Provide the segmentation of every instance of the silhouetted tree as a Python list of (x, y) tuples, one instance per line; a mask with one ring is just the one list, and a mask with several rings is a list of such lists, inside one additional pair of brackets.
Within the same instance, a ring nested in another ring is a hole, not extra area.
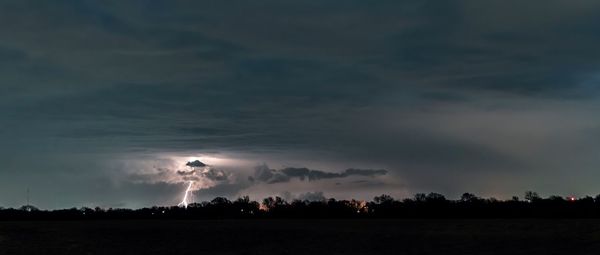
[(270, 197), (266, 198), (263, 200), (263, 204), (267, 209), (268, 210), (270, 215), (273, 215), (282, 216), (286, 209), (288, 204), (284, 199), (278, 196), (274, 197), (276, 198)]
[(434, 203), (439, 202), (445, 202), (446, 200), (445, 196), (442, 196), (444, 195), (438, 193), (434, 193), (432, 192), (427, 195), (425, 199), (426, 202)]
[(553, 195), (549, 197), (548, 196), (548, 200), (555, 202), (564, 202), (565, 200), (564, 198), (560, 196)]
[(460, 199), (463, 202), (474, 202), (479, 200), (479, 198), (473, 194), (471, 193), (463, 193)]
[(529, 201), (531, 202), (536, 201), (541, 199), (541, 198), (538, 194), (538, 193), (531, 191), (526, 191), (525, 194), (524, 198)]
[(596, 203), (600, 203), (600, 193), (598, 196), (597, 194), (594, 198), (594, 202)]
[(449, 200), (441, 194), (437, 193), (426, 194), (422, 193), (415, 194), (414, 199), (395, 200), (388, 195), (375, 196), (371, 202), (352, 200), (342, 200), (330, 199), (323, 201), (293, 200), (290, 204), (280, 197), (268, 197), (263, 200), (263, 206), (268, 210), (259, 210), (260, 204), (246, 196), (231, 201), (223, 197), (217, 197), (209, 202), (193, 203), (186, 208), (177, 206), (143, 208), (134, 210), (96, 207), (93, 209), (85, 207), (47, 211), (25, 206), (16, 209), (10, 208), (0, 208), (0, 220), (31, 220), (35, 219), (54, 220), (125, 219), (203, 219), (226, 218), (383, 218), (522, 218), (526, 217), (549, 218), (600, 218), (600, 197), (585, 196), (577, 199), (558, 196), (550, 196), (546, 198), (542, 198), (534, 192), (530, 191), (525, 193), (525, 199), (533, 202), (519, 201), (517, 197), (504, 201), (493, 198), (479, 198), (470, 193), (465, 193), (457, 200)]
[(414, 200), (417, 202), (424, 202), (426, 200), (427, 196), (425, 193), (416, 193), (414, 196)]
[(374, 197), (373, 201), (378, 204), (391, 204), (394, 200), (391, 196), (384, 194), (382, 194), (382, 195)]
[(253, 201), (252, 202), (248, 196), (238, 198), (236, 201), (233, 202), (233, 206), (237, 212), (238, 210), (241, 217), (245, 217), (254, 215), (259, 212), (259, 208), (260, 206), (258, 202)]
[(40, 210), (36, 207), (32, 205), (27, 205), (20, 207), (21, 212), (22, 211), (31, 212), (35, 211), (39, 211)]
[(222, 197), (215, 197), (210, 203), (213, 205), (226, 205), (231, 204), (231, 201), (226, 198)]

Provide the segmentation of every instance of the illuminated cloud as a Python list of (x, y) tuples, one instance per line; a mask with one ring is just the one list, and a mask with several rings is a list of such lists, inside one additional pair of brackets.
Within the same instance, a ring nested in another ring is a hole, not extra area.
[(196, 173), (196, 170), (187, 171), (183, 170), (180, 170), (176, 171), (176, 173), (182, 176), (186, 176), (193, 175)]

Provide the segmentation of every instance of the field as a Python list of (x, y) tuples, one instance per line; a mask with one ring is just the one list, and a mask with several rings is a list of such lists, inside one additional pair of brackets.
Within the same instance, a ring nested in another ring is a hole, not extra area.
[(0, 222), (0, 254), (231, 254), (444, 254), (597, 254), (600, 249), (600, 220), (237, 220), (173, 221), (90, 221), (86, 222), (70, 221), (42, 222)]

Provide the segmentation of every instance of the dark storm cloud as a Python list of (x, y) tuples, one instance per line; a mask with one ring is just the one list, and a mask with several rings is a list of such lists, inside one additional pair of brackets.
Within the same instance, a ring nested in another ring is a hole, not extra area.
[(211, 168), (211, 169), (208, 170), (202, 173), (202, 176), (211, 180), (218, 181), (225, 181), (229, 179), (229, 174), (228, 174), (224, 171)]
[(4, 48), (0, 48), (0, 61), (3, 62), (13, 63), (19, 61), (21, 61), (27, 59), (27, 53), (23, 51), (18, 49)]
[(195, 160), (195, 161), (188, 162), (187, 161), (186, 166), (193, 167), (206, 167), (207, 165), (200, 161), (199, 160)]
[[(600, 122), (597, 117), (600, 74), (599, 2), (586, 0), (480, 1), (331, 1), (184, 1), (66, 1), (39, 2), (14, 0), (0, 2), (0, 29), (7, 35), (0, 44), (0, 188), (0, 201), (23, 187), (15, 184), (16, 180), (42, 187), (51, 185), (70, 186), (69, 175), (85, 184), (89, 177), (103, 173), (117, 155), (126, 158), (158, 154), (234, 153), (253, 155), (256, 162), (277, 162), (281, 165), (305, 165), (311, 168), (263, 169), (252, 177), (256, 183), (286, 183), (292, 179), (317, 180), (378, 175), (389, 186), (407, 185), (412, 191), (469, 192), (521, 193), (521, 189), (548, 188), (535, 177), (542, 174), (561, 191), (593, 190), (598, 147), (595, 143)], [(179, 186), (150, 185), (131, 189), (143, 199), (153, 199), (140, 193), (153, 188), (171, 193)], [(234, 193), (249, 185), (228, 183), (228, 187), (215, 186), (209, 194)], [(343, 172), (312, 171), (323, 163), (327, 169), (343, 169), (358, 165), (390, 171), (350, 169)], [(44, 155), (49, 165), (42, 171), (31, 161), (32, 155)], [(225, 174), (211, 168), (205, 177), (226, 183)], [(84, 196), (63, 201), (70, 204), (86, 200)], [(356, 194), (370, 194), (371, 188), (358, 188)], [(304, 159), (307, 163), (284, 164), (291, 159)], [(578, 174), (567, 174), (562, 170), (579, 167)], [(119, 175), (106, 172), (114, 179), (138, 177)], [(126, 193), (128, 188), (112, 188)], [(206, 167), (202, 162), (191, 167)]]
[(358, 176), (373, 177), (387, 174), (387, 170), (356, 169), (348, 169), (340, 173), (328, 172), (317, 170), (313, 170), (306, 168), (286, 168), (278, 170), (271, 169), (265, 164), (256, 167), (254, 176), (249, 180), (264, 182), (272, 184), (273, 183), (288, 182), (293, 178), (297, 178), (301, 180), (315, 181), (323, 179), (342, 178), (353, 176)]

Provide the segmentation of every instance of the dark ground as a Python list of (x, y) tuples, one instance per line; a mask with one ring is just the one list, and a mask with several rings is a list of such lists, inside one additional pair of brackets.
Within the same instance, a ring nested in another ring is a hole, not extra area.
[(72, 221), (40, 222), (0, 222), (0, 254), (232, 254), (441, 254), (598, 254), (600, 250), (600, 220), (232, 220), (186, 221), (171, 220), (167, 221), (92, 221), (82, 222)]

